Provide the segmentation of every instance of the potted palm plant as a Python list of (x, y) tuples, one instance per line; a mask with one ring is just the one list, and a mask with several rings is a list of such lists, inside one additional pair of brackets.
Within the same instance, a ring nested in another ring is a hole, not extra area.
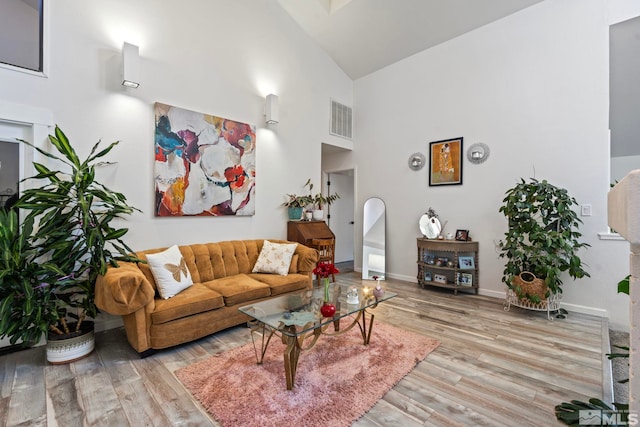
[(572, 208), (577, 205), (576, 200), (568, 194), (567, 190), (554, 186), (545, 180), (541, 181), (532, 178), (528, 182), (523, 179), (507, 192), (499, 211), (505, 215), (508, 221), (508, 228), (504, 238), (500, 243), (500, 256), (507, 259), (502, 280), (515, 295), (518, 301), (530, 302), (533, 306), (543, 304), (550, 296), (557, 296), (562, 293), (562, 276), (565, 272), (574, 279), (590, 275), (584, 269), (579, 255), (580, 249), (590, 246), (580, 241), (581, 233), (577, 230), (582, 222)]
[[(27, 212), (24, 221), (18, 227), (15, 213), (4, 214), (0, 220), (11, 227), (0, 235), (0, 247), (9, 249), (14, 259), (9, 260), (6, 252), (1, 268), (0, 297), (0, 337), (10, 336), (10, 343), (22, 342), (25, 346), (39, 341), (41, 337), (47, 337), (47, 359), (54, 363), (62, 363), (82, 357), (93, 351), (93, 322), (84, 319), (97, 317), (98, 310), (95, 304), (95, 280), (99, 274), (105, 274), (108, 265), (117, 265), (117, 260), (139, 261), (122, 239), (129, 229), (113, 227), (112, 221), (133, 213), (136, 209), (128, 205), (124, 195), (109, 189), (95, 180), (95, 167), (119, 142), (115, 142), (98, 152), (100, 142), (95, 144), (87, 158), (81, 161), (65, 134), (56, 126), (54, 135), (49, 135), (49, 140), (59, 155), (47, 152), (26, 141), (21, 141), (47, 157), (66, 165), (66, 171), (49, 169), (45, 164), (33, 162), (37, 175), (27, 179), (45, 183), (26, 190), (13, 207)], [(90, 335), (86, 339), (78, 340), (78, 335)], [(60, 343), (61, 338), (75, 341)]]

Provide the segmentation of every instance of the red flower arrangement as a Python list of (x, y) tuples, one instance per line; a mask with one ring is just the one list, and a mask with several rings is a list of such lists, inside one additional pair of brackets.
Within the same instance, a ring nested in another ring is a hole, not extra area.
[(337, 269), (333, 263), (327, 262), (319, 262), (312, 272), (318, 277), (324, 278), (328, 278), (330, 275), (339, 273), (339, 269)]
[(333, 317), (336, 311), (335, 305), (331, 304), (330, 300), (329, 289), (329, 281), (328, 277), (333, 274), (340, 273), (333, 263), (327, 262), (319, 262), (313, 272), (316, 276), (323, 279), (324, 285), (324, 304), (322, 305), (320, 310), (323, 317)]

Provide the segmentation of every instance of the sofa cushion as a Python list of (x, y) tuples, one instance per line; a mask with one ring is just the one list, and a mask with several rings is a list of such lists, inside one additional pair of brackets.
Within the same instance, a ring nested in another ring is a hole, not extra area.
[(253, 273), (248, 276), (256, 280), (267, 284), (271, 289), (271, 295), (273, 296), (282, 294), (293, 291), (307, 289), (309, 286), (309, 279), (308, 275), (298, 274), (290, 274), (287, 276), (283, 276), (271, 274), (259, 273)]
[(155, 299), (155, 309), (151, 314), (152, 324), (159, 324), (200, 313), (224, 307), (224, 300), (222, 295), (215, 291), (201, 284), (197, 283), (182, 292), (169, 299)]
[(192, 278), (184, 258), (177, 245), (175, 245), (162, 252), (147, 255), (147, 261), (151, 270), (161, 297), (165, 299), (171, 298), (193, 284)]
[(285, 276), (287, 275), (290, 268), (292, 258), (298, 243), (285, 244), (275, 243), (265, 240), (257, 260), (252, 271), (254, 273), (273, 273)]
[(239, 274), (233, 276), (216, 279), (202, 283), (207, 287), (217, 292), (223, 296), (226, 306), (234, 305), (261, 298), (265, 298), (271, 296), (271, 288), (267, 284), (256, 280), (244, 274)]

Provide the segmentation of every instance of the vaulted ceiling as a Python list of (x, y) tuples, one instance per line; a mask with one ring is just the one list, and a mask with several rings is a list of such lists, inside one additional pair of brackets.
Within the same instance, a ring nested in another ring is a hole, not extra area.
[(335, 61), (352, 79), (357, 79), (414, 54), (519, 11), (543, 0), (277, 0), (292, 17)]

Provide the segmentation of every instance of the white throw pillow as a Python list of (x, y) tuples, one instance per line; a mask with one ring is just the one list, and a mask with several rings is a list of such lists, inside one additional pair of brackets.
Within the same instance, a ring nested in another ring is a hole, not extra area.
[(160, 296), (164, 299), (168, 299), (174, 296), (183, 290), (193, 285), (193, 281), (184, 259), (177, 245), (175, 245), (162, 252), (147, 255), (147, 261), (155, 280)]
[(298, 243), (284, 244), (273, 243), (265, 240), (257, 261), (252, 271), (255, 273), (275, 273), (284, 276), (288, 275), (291, 261)]

